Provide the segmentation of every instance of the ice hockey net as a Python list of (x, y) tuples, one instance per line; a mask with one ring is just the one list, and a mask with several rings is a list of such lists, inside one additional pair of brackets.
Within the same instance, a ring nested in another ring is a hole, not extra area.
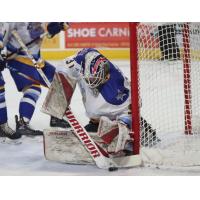
[[(133, 119), (134, 145), (134, 154), (142, 153), (141, 154), (145, 163), (163, 166), (175, 166), (180, 167), (200, 165), (200, 23), (130, 23), (130, 42), (131, 64), (132, 110)], [(143, 126), (145, 118), (147, 123), (146, 127)], [(152, 140), (152, 130), (154, 130), (154, 135)]]

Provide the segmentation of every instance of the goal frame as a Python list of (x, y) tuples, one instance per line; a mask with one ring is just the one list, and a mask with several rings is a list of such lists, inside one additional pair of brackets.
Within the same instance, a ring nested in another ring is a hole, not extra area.
[[(139, 56), (138, 58), (139, 53), (138, 46), (137, 26), (139, 25), (139, 22), (129, 22), (130, 38), (130, 64), (131, 70), (130, 68), (131, 76), (131, 99), (132, 121), (132, 130), (134, 142), (133, 149), (133, 154), (135, 155), (140, 153), (140, 116), (139, 83), (139, 66), (138, 62)], [(190, 74), (191, 68), (190, 47), (189, 24), (188, 22), (187, 22), (183, 24), (183, 54), (182, 52), (184, 79), (183, 77), (184, 83), (184, 104), (185, 126), (185, 134), (192, 134), (192, 121), (191, 117), (192, 113), (191, 112), (192, 108), (191, 101), (191, 79)]]

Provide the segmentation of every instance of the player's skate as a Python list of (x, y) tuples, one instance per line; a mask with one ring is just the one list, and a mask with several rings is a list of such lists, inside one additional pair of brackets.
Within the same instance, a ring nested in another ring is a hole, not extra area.
[(3, 123), (5, 124), (1, 124), (0, 127), (0, 137), (7, 137), (11, 139), (19, 139), (21, 136), (22, 135), (18, 132), (16, 132), (9, 127), (8, 123)]
[(51, 116), (50, 122), (50, 126), (53, 127), (68, 128), (70, 128), (70, 126), (68, 122), (62, 119), (61, 119)]
[(24, 119), (22, 117), (18, 119), (18, 117), (19, 116), (15, 115), (16, 125), (16, 132), (22, 135), (30, 136), (34, 136), (43, 135), (43, 132), (39, 130), (35, 130), (31, 129), (29, 123), (24, 121)]

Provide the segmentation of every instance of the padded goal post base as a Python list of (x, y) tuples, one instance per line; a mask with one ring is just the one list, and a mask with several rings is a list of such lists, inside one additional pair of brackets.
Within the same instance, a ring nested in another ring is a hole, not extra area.
[[(76, 136), (74, 134), (72, 130), (66, 130), (60, 129), (56, 128), (58, 129), (44, 130), (44, 148), (45, 158), (48, 160), (64, 163), (70, 164), (91, 165), (95, 165), (94, 161), (87, 151)], [(139, 155), (131, 155), (133, 156), (129, 156), (117, 157), (111, 158), (116, 164), (118, 168), (128, 168), (132, 167), (141, 166), (142, 163), (141, 158)], [(98, 137), (94, 134), (92, 134), (91, 137), (96, 139)]]

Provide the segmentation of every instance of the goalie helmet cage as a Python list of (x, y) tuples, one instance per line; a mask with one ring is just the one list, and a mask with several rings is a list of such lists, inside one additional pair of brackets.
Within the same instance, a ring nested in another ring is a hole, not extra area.
[(133, 150), (134, 154), (141, 154), (144, 164), (169, 167), (191, 167), (200, 165), (200, 23), (138, 23), (130, 22), (130, 43), (131, 75), (132, 119), (132, 128), (134, 140)]

